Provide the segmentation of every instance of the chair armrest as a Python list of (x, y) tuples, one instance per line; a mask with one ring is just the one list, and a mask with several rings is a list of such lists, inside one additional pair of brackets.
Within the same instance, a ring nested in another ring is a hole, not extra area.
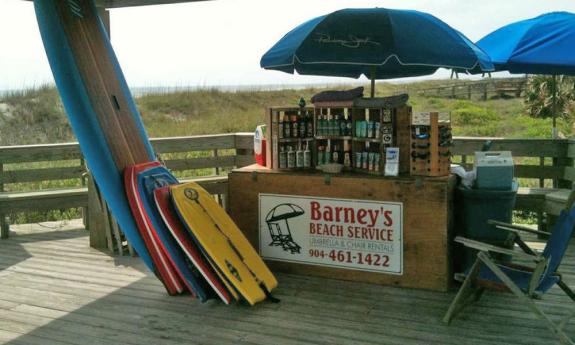
[(518, 258), (525, 259), (537, 262), (541, 261), (542, 257), (541, 256), (517, 251), (510, 249), (504, 248), (497, 246), (474, 240), (459, 236), (457, 236), (453, 241), (460, 243), (469, 248), (475, 249), (480, 251), (497, 253), (507, 255)]
[(492, 220), (488, 220), (487, 224), (492, 225), (494, 225), (496, 228), (519, 234), (521, 231), (533, 234), (549, 236), (550, 234), (551, 233), (543, 231), (537, 230), (536, 230), (523, 226), (515, 225), (503, 222)]

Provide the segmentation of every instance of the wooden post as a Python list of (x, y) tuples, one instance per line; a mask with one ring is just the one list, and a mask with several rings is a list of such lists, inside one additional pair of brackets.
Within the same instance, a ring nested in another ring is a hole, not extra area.
[(521, 94), (523, 90), (524, 85), (524, 81), (523, 80), (517, 83), (516, 81), (516, 89), (515, 94), (516, 98), (522, 97), (521, 96)]
[(107, 248), (106, 229), (105, 223), (108, 219), (104, 217), (104, 210), (100, 196), (94, 181), (90, 174), (88, 177), (88, 222), (90, 226), (89, 230), (90, 236), (90, 246), (94, 248), (101, 249)]
[[(554, 158), (553, 163), (554, 161), (554, 166), (559, 166), (563, 168), (565, 170), (566, 167), (572, 167), (573, 165), (573, 159), (571, 158), (565, 157), (562, 157), (558, 158)], [(573, 183), (574, 182), (562, 178), (558, 178), (560, 179), (557, 179), (557, 188), (570, 189), (571, 191)]]
[(472, 92), (472, 84), (469, 84), (468, 87), (468, 99), (471, 100)]
[[(544, 221), (544, 215), (542, 211), (537, 211), (537, 229), (541, 231), (546, 231)], [(543, 178), (539, 178), (539, 187), (544, 189), (545, 185), (545, 179)], [(539, 160), (539, 166), (543, 167), (545, 164), (545, 157), (540, 157)]]
[[(543, 167), (545, 164), (545, 157), (539, 157), (539, 166)], [(544, 188), (544, 178), (539, 178), (539, 186), (540, 188)]]
[[(109, 208), (106, 203), (105, 209), (106, 221), (106, 236), (109, 250), (112, 254), (116, 253), (114, 248), (116, 247), (120, 256), (123, 256), (123, 249), (122, 238), (120, 234), (119, 227)], [(114, 245), (114, 239), (115, 241), (115, 246)]]
[(552, 136), (553, 140), (558, 138), (557, 133), (558, 135), (557, 128), (557, 109), (556, 105), (557, 105), (556, 99), (557, 91), (557, 76), (553, 75), (553, 79), (552, 87), (553, 85), (552, 94)]
[[(4, 192), (4, 184), (3, 179), (0, 179), (0, 192)], [(0, 162), (0, 176), (3, 176), (3, 163)]]
[(103, 234), (105, 238), (106, 242), (106, 246), (110, 253), (114, 255), (114, 244), (111, 223), (111, 216), (109, 212), (109, 209), (107, 204), (103, 198), (101, 198), (101, 202), (103, 213), (102, 218), (103, 216), (103, 224), (104, 222), (103, 230)]
[[(217, 166), (216, 166), (214, 170), (214, 172), (216, 176), (220, 174), (220, 168)], [(214, 149), (213, 151), (213, 155), (216, 159), (218, 156), (218, 149)], [(217, 164), (217, 162), (215, 163)]]
[[(83, 155), (80, 159), (80, 166), (82, 166), (84, 170), (84, 171), (80, 177), (81, 181), (81, 185), (82, 187), (86, 187), (87, 183), (87, 166), (84, 158)], [(86, 230), (89, 230), (89, 225), (88, 208), (86, 207), (82, 207), (81, 210), (83, 223)]]
[(488, 87), (488, 83), (486, 82), (484, 83), (483, 84), (483, 98), (482, 96), (483, 101), (486, 101), (487, 99)]
[[(5, 214), (0, 210), (0, 239), (5, 239), (9, 237), (9, 224), (8, 219), (7, 219)], [(4, 192), (4, 184), (2, 179), (0, 179), (0, 192)], [(3, 175), (3, 163), (0, 163), (0, 177), (4, 176)]]
[(371, 81), (371, 91), (370, 95), (372, 99), (373, 98), (375, 97), (375, 82), (376, 72), (376, 68), (377, 67), (373, 66), (371, 68), (371, 73), (370, 77)]

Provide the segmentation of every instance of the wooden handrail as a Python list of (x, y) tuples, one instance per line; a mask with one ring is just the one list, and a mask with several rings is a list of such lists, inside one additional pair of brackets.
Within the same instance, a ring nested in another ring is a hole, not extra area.
[[(540, 180), (537, 186), (542, 187), (550, 185), (546, 181), (553, 180), (553, 187), (568, 188), (575, 179), (575, 168), (573, 162), (575, 158), (575, 140), (567, 139), (511, 139), (501, 138), (455, 137), (451, 152), (454, 156), (454, 161), (459, 162), (468, 169), (472, 168), (472, 158), (475, 151), (480, 151), (487, 140), (492, 141), (491, 150), (510, 150), (516, 159), (515, 172), (516, 177)], [(229, 168), (247, 165), (253, 163), (253, 133), (231, 133), (223, 134), (151, 139), (152, 144), (167, 166), (178, 174), (179, 178), (197, 177), (199, 171), (208, 175), (216, 175)], [(77, 179), (77, 187), (81, 187), (85, 170), (78, 142), (58, 144), (14, 146), (0, 146), (0, 191), (19, 189), (18, 183), (70, 179)], [(528, 198), (519, 202), (517, 208), (531, 210), (542, 214), (542, 198)], [(227, 187), (223, 181), (215, 192), (219, 194), (225, 194)], [(35, 164), (37, 162), (50, 162), (59, 161), (57, 163)]]
[(410, 88), (410, 91), (423, 95), (428, 95), (436, 97), (445, 97), (454, 98), (461, 96), (471, 99), (472, 94), (478, 94), (482, 96), (482, 99), (486, 100), (488, 93), (495, 94), (512, 93), (518, 98), (528, 82), (526, 78), (506, 78), (504, 79), (486, 79), (478, 81), (453, 81), (453, 82), (435, 86), (422, 88), (418, 88), (417, 86)]
[(575, 157), (575, 149), (572, 156), (568, 156), (568, 149), (572, 141), (568, 139), (512, 139), (484, 137), (454, 137), (454, 145), (450, 152), (455, 155), (473, 155), (475, 151), (480, 151), (486, 141), (492, 141), (491, 150), (498, 151), (512, 151), (514, 157), (550, 157), (554, 158)]
[[(207, 174), (219, 173), (224, 168), (247, 165), (253, 163), (253, 133), (230, 133), (228, 134), (204, 135), (181, 137), (157, 138), (151, 139), (152, 145), (164, 163), (175, 172), (190, 171), (201, 169), (214, 169)], [(78, 184), (82, 184), (84, 173), (86, 172), (78, 142), (69, 143), (38, 145), (0, 146), (0, 187), (15, 183), (78, 179)], [(9, 169), (5, 166), (17, 163), (16, 168)], [(47, 164), (39, 166), (35, 162), (46, 162)], [(60, 161), (52, 165), (47, 162)]]
[[(176, 171), (213, 168), (219, 171), (221, 168), (246, 165), (253, 161), (253, 133), (231, 133), (224, 134), (162, 138), (155, 138), (151, 140), (154, 147), (170, 168)], [(453, 155), (463, 157), (462, 162), (469, 168), (467, 156), (471, 156), (482, 147), (486, 140), (492, 141), (491, 150), (511, 150), (514, 157), (535, 157), (540, 160), (534, 164), (519, 163), (516, 167), (516, 177), (551, 179), (562, 179), (575, 180), (575, 170), (572, 165), (575, 157), (575, 141), (568, 139), (519, 139), (464, 137), (455, 137), (451, 151)], [(20, 163), (73, 160), (82, 158), (78, 143), (14, 146), (0, 146), (0, 165), (4, 165), (4, 171), (0, 173), (0, 184), (38, 181), (79, 177), (83, 172), (79, 165), (44, 169), (35, 167), (9, 171), (5, 165)], [(219, 150), (231, 150), (236, 150), (234, 155), (213, 153)], [(196, 152), (206, 151), (205, 155), (178, 155), (187, 152)], [(554, 165), (545, 165), (545, 158), (554, 159)]]

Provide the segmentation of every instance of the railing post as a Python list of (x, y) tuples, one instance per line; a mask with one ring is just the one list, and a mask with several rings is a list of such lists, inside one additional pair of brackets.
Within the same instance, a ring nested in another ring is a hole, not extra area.
[[(254, 160), (253, 161), (253, 148), (240, 147), (238, 138), (240, 137), (239, 133), (235, 133), (235, 145), (236, 155), (235, 159), (236, 163), (236, 167), (241, 167), (246, 165), (253, 164)], [(245, 158), (251, 156), (252, 158), (248, 162), (248, 158)], [(253, 136), (252, 139), (253, 141)]]
[[(9, 237), (9, 223), (7, 219), (5, 214), (0, 209), (0, 237), (1, 239), (5, 239)], [(0, 179), (0, 192), (4, 192), (4, 186), (3, 179)], [(4, 178), (3, 177), (3, 163), (0, 162), (0, 177)]]
[(100, 249), (108, 248), (106, 232), (106, 223), (108, 220), (105, 214), (105, 210), (106, 204), (101, 198), (96, 185), (91, 175), (88, 176), (88, 214), (90, 229), (90, 247)]
[[(568, 157), (555, 157), (557, 158), (553, 158), (553, 166), (556, 167), (564, 167), (562, 168), (568, 167), (573, 165), (573, 159)], [(560, 178), (556, 179), (554, 179), (553, 187), (556, 188), (572, 189), (572, 181)]]
[[(84, 158), (82, 154), (80, 160), (80, 165), (83, 169), (84, 170), (80, 176), (81, 184), (82, 187), (86, 187), (87, 183), (87, 166)], [(81, 210), (83, 223), (86, 230), (89, 230), (89, 224), (88, 207), (82, 207)]]
[[(539, 186), (540, 188), (544, 188), (545, 186), (545, 181), (543, 177), (539, 178)], [(539, 157), (539, 166), (542, 167), (545, 165), (545, 157)]]
[[(536, 212), (537, 222), (537, 229), (541, 231), (545, 231), (544, 216), (544, 215), (542, 211), (538, 211)], [(545, 179), (543, 178), (539, 178), (539, 187), (544, 189), (545, 185)], [(545, 157), (539, 157), (539, 166), (543, 167), (545, 164)]]
[[(216, 166), (214, 170), (216, 176), (218, 176), (220, 174), (220, 170), (219, 166)], [(214, 149), (213, 152), (213, 157), (217, 158), (218, 156), (218, 149)], [(218, 164), (216, 159), (216, 165)]]

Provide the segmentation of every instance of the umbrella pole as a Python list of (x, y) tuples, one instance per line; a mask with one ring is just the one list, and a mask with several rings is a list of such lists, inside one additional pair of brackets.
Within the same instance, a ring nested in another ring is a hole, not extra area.
[(556, 120), (556, 110), (557, 112), (556, 105), (557, 85), (557, 76), (553, 74), (553, 78), (552, 99), (552, 113), (553, 111), (552, 118), (552, 138), (557, 140), (558, 134)]
[(371, 68), (371, 98), (374, 98), (375, 96), (375, 80), (376, 68), (377, 67), (373, 66)]

